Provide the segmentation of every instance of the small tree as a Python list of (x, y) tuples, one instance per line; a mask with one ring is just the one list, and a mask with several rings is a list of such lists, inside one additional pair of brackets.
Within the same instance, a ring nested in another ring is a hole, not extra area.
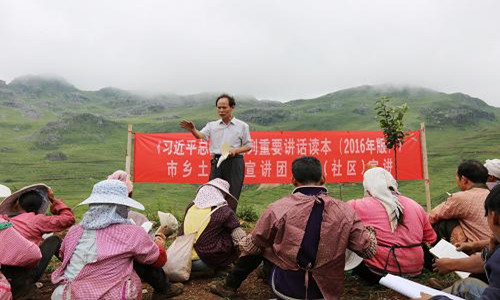
[(386, 97), (383, 97), (375, 102), (375, 110), (379, 124), (384, 133), (385, 143), (388, 149), (394, 149), (395, 163), (395, 174), (397, 180), (397, 149), (401, 147), (404, 142), (404, 139), (407, 134), (404, 130), (403, 118), (408, 110), (408, 105), (405, 103), (400, 106), (393, 106), (390, 102), (390, 98)]

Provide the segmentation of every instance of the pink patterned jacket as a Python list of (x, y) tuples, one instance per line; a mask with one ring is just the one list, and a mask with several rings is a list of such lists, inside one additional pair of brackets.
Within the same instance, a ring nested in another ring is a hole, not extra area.
[[(52, 275), (52, 283), (57, 284), (66, 284), (65, 289), (70, 289), (72, 299), (141, 299), (142, 293), (141, 281), (133, 268), (133, 261), (136, 260), (140, 263), (147, 264), (154, 264), (159, 259), (161, 250), (151, 239), (149, 235), (140, 227), (132, 224), (116, 224), (96, 231), (97, 254), (97, 261), (85, 265), (73, 281), (64, 277), (64, 272), (70, 261), (72, 255), (84, 231), (83, 227), (78, 225), (71, 228), (65, 238), (61, 246), (62, 264)], [(163, 256), (163, 264), (166, 258)]]

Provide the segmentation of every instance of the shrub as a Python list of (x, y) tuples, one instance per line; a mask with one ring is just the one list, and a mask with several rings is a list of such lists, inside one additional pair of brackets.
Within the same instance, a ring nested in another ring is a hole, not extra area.
[(257, 221), (258, 217), (259, 217), (254, 207), (255, 206), (251, 206), (245, 205), (238, 208), (237, 215), (240, 220), (243, 220), (249, 222), (253, 222)]

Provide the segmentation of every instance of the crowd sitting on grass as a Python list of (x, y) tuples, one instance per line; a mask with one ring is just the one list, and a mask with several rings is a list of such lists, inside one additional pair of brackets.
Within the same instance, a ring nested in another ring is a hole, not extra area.
[[(351, 251), (359, 256), (359, 265), (352, 270), (351, 274), (370, 284), (376, 284), (386, 273), (409, 277), (419, 276), (425, 266), (441, 274), (457, 271), (472, 272), (471, 278), (458, 281), (444, 291), (468, 299), (500, 299), (500, 251), (495, 251), (500, 242), (500, 159), (487, 160), (485, 164), (471, 159), (460, 163), (455, 176), (459, 190), (427, 215), (421, 205), (400, 193), (396, 181), (388, 171), (377, 167), (369, 169), (364, 173), (364, 198), (343, 202), (328, 195), (320, 161), (313, 157), (299, 157), (292, 164), (292, 182), (294, 187), (291, 194), (270, 204), (262, 214), (249, 235), (242, 230), (236, 212), (238, 201), (230, 192), (229, 182), (219, 178), (214, 179), (198, 188), (195, 198), (187, 207), (177, 236), (194, 234), (194, 244), (188, 254), (192, 276), (225, 276), (224, 280), (211, 283), (208, 287), (212, 293), (225, 297), (237, 297), (240, 285), (254, 269), (267, 282), (278, 299), (338, 299), (342, 296), (346, 253)], [(0, 203), (0, 299), (36, 297), (36, 284), (54, 256), (61, 262), (50, 278), (56, 286), (51, 299), (142, 299), (142, 281), (154, 288), (152, 299), (167, 299), (183, 293), (183, 283), (171, 283), (165, 266), (170, 260), (165, 248), (166, 240), (177, 228), (162, 225), (152, 234), (140, 226), (149, 221), (146, 216), (130, 209), (144, 210), (144, 206), (132, 198), (133, 186), (128, 173), (118, 170), (106, 179), (95, 184), (89, 197), (78, 205), (88, 205), (88, 209), (76, 226), (74, 212), (43, 183), (22, 188), (9, 196), (10, 190), (0, 185), (1, 196), (6, 198)], [(446, 239), (471, 256), (463, 259), (432, 259), (428, 249), (441, 239)], [(436, 287), (441, 283), (431, 278), (428, 283)], [(433, 300), (447, 299), (436, 295)], [(421, 299), (431, 299), (427, 294)], [(51, 215), (45, 215), (50, 207)]]

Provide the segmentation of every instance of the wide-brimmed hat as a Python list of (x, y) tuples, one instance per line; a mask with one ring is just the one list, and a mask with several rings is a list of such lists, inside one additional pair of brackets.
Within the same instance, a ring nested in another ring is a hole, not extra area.
[(0, 185), (0, 198), (4, 198), (7, 197), (11, 195), (11, 191), (8, 187), (1, 184)]
[(202, 185), (198, 188), (197, 192), (204, 186), (208, 185), (216, 187), (226, 195), (225, 198), (228, 203), (228, 206), (235, 211), (237, 207), (238, 203), (238, 199), (235, 198), (229, 191), (230, 184), (227, 181), (220, 178), (216, 178)]
[(77, 205), (92, 204), (114, 204), (123, 205), (141, 210), (145, 209), (143, 205), (132, 198), (128, 197), (128, 190), (126, 184), (121, 181), (112, 179), (113, 180), (106, 180), (96, 183), (94, 186), (90, 197), (85, 200)]
[(39, 193), (43, 200), (42, 204), (36, 214), (45, 214), (49, 206), (50, 201), (48, 197), (48, 193), (50, 189), (50, 187), (42, 183), (38, 183), (40, 184), (36, 184), (24, 187), (13, 193), (9, 196), (4, 199), (0, 204), (0, 215), (12, 215), (18, 212), (12, 209), (14, 205), (21, 195), (27, 192), (31, 191), (35, 191)]

